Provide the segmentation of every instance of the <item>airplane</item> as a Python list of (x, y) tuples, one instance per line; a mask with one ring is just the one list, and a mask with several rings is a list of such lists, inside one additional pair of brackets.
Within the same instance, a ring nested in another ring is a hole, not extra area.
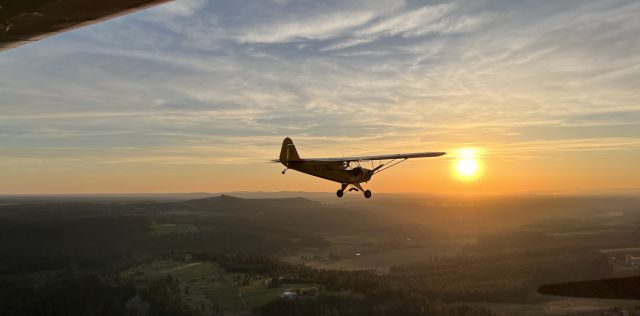
[[(414, 158), (437, 157), (445, 155), (445, 152), (427, 152), (403, 154), (397, 154), (366, 156), (334, 158), (301, 158), (298, 153), (292, 140), (288, 137), (283, 140), (279, 159), (270, 161), (283, 164), (286, 168), (281, 173), (285, 174), (288, 169), (292, 169), (307, 174), (340, 183), (342, 187), (336, 191), (337, 197), (341, 198), (348, 187), (351, 186), (348, 191), (362, 192), (365, 198), (371, 198), (372, 192), (363, 188), (361, 184), (370, 180), (374, 175), (409, 159)], [(372, 165), (372, 169), (363, 168), (360, 163), (364, 161), (371, 161)], [(374, 161), (378, 161), (377, 166), (373, 167)], [(382, 161), (389, 161), (385, 163)]]

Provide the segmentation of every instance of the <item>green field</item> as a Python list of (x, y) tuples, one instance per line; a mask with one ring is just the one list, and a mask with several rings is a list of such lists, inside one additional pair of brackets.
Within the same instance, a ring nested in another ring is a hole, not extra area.
[(138, 286), (144, 286), (152, 280), (165, 278), (170, 275), (178, 279), (180, 283), (180, 287), (185, 302), (194, 310), (200, 311), (202, 315), (209, 315), (218, 310), (229, 312), (235, 315), (244, 315), (249, 313), (251, 309), (264, 305), (275, 299), (286, 289), (295, 291), (313, 288), (313, 285), (299, 284), (284, 284), (280, 287), (270, 288), (266, 287), (267, 279), (261, 279), (253, 280), (245, 285), (240, 284), (245, 274), (227, 273), (215, 263), (207, 262), (195, 262), (187, 263), (175, 261), (155, 261), (148, 264), (142, 264), (122, 272), (120, 276), (133, 280)]
[[(386, 273), (391, 266), (429, 260), (435, 256), (441, 256), (452, 255), (460, 250), (467, 240), (457, 240), (426, 242), (415, 244), (410, 241), (390, 246), (388, 239), (354, 235), (338, 235), (334, 236), (322, 236), (331, 242), (330, 249), (314, 249), (281, 256), (282, 260), (291, 263), (303, 263), (310, 266), (325, 269), (358, 270), (375, 270)], [(330, 252), (334, 257), (330, 258)], [(305, 257), (304, 261), (300, 257)]]
[(241, 312), (247, 310), (238, 294), (238, 291), (232, 281), (233, 276), (224, 272), (217, 264), (208, 262), (202, 262), (184, 263), (173, 261), (155, 261), (149, 264), (143, 264), (122, 272), (122, 276), (132, 278), (137, 284), (142, 285), (147, 284), (149, 280), (164, 278), (168, 275), (171, 275), (180, 281), (180, 286), (185, 301), (193, 310), (199, 310), (205, 315), (210, 314), (217, 309), (225, 311)]

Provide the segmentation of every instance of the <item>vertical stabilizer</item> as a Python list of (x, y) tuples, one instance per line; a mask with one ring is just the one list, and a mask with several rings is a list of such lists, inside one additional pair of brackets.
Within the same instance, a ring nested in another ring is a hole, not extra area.
[(280, 154), (280, 162), (284, 163), (290, 161), (296, 161), (300, 160), (300, 158), (293, 142), (290, 138), (286, 137), (283, 141), (283, 142)]

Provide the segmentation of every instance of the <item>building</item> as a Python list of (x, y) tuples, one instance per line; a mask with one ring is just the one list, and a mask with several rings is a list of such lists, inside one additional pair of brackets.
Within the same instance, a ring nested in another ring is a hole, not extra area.
[(280, 296), (280, 298), (287, 301), (294, 300), (297, 298), (297, 293), (293, 291), (289, 290), (285, 290)]

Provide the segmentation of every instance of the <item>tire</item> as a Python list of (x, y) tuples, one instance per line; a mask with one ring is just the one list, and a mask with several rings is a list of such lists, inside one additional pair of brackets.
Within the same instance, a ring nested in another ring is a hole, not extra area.
[(344, 191), (342, 190), (337, 190), (336, 194), (338, 198), (339, 196), (339, 198), (343, 197), (344, 193)]
[(366, 190), (364, 193), (365, 198), (367, 198), (367, 199), (371, 197), (372, 196), (372, 192), (370, 190)]

